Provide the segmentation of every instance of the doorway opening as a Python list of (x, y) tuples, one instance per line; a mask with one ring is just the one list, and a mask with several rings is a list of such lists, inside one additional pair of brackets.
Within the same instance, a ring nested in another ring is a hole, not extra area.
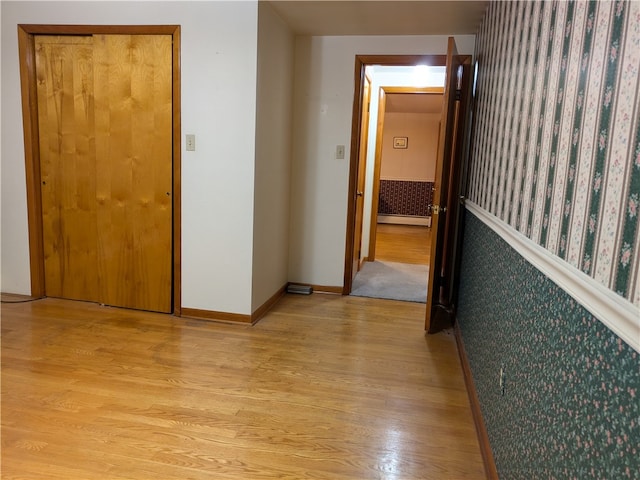
[[(386, 105), (386, 97), (393, 94), (414, 96), (418, 93), (440, 96), (440, 115), (436, 146), (437, 151), (435, 173), (431, 188), (431, 198), (422, 202), (427, 210), (425, 216), (430, 229), (429, 266), (426, 285), (426, 299), (425, 330), (434, 332), (432, 318), (442, 311), (451, 320), (451, 295), (455, 292), (458, 252), (461, 247), (459, 225), (459, 217), (463, 209), (459, 206), (458, 195), (461, 190), (461, 174), (467, 106), (469, 99), (469, 72), (471, 57), (458, 55), (454, 39), (450, 37), (446, 55), (413, 56), (356, 56), (356, 70), (351, 147), (352, 153), (351, 162), (345, 263), (344, 294), (351, 294), (360, 266), (379, 257), (377, 237), (379, 228), (378, 216), (380, 204), (385, 200), (380, 197), (380, 184), (384, 143), (389, 149), (406, 150), (411, 143), (410, 136), (395, 132), (384, 138), (384, 112), (377, 112), (375, 124), (378, 138), (369, 140), (367, 149), (375, 143), (375, 158), (381, 160), (372, 165), (363, 165), (362, 158), (372, 158), (372, 154), (362, 155), (363, 112), (370, 110), (364, 103), (363, 88), (366, 72), (377, 66), (399, 67), (433, 66), (441, 68), (443, 81), (429, 91), (406, 90), (392, 91), (392, 86), (381, 84), (377, 90), (372, 86), (372, 99), (379, 98), (383, 110)], [(362, 169), (368, 172), (364, 176), (369, 179), (369, 189), (361, 188)], [(383, 174), (382, 180), (409, 180), (406, 178), (384, 178)], [(356, 245), (353, 240), (360, 236), (361, 245)], [(415, 83), (403, 87), (416, 89)], [(368, 130), (370, 137), (373, 130), (371, 126)]]
[(412, 63), (405, 58), (389, 58), (365, 66), (365, 92), (361, 117), (369, 122), (361, 122), (360, 147), (358, 166), (358, 201), (363, 205), (356, 205), (356, 214), (361, 220), (356, 222), (351, 294), (426, 303), (431, 231), (430, 205), (434, 180), (445, 76), (446, 57), (420, 57)]
[(431, 201), (435, 175), (444, 83), (444, 67), (402, 67), (370, 66), (373, 89), (377, 93), (377, 101), (371, 102), (371, 123), (369, 132), (364, 132), (370, 138), (364, 196), (363, 242), (359, 262), (361, 267), (355, 275), (352, 295), (402, 300), (426, 303), (431, 233)]

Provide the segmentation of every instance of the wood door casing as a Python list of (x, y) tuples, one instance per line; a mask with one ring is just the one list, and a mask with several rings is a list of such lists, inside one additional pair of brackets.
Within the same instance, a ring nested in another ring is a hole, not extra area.
[(380, 175), (383, 141), (383, 136), (386, 106), (386, 88), (380, 87), (379, 92), (377, 118), (374, 161), (371, 206), (368, 253), (367, 257), (368, 261), (375, 261), (376, 243), (377, 213), (379, 208)]
[(351, 292), (354, 274), (353, 272), (354, 242), (356, 218), (356, 200), (358, 162), (360, 151), (360, 130), (362, 106), (364, 89), (365, 67), (372, 65), (399, 66), (412, 66), (421, 65), (444, 66), (446, 61), (446, 55), (425, 55), (416, 54), (412, 55), (355, 55), (354, 90), (352, 117), (351, 140), (351, 150), (348, 185), (349, 189), (347, 204), (346, 238), (345, 249), (344, 272), (342, 294), (347, 295)]
[[(110, 305), (164, 312), (171, 312), (172, 299), (172, 44), (170, 35), (97, 35), (79, 38), (82, 47), (67, 47), (73, 37), (36, 37), (36, 69), (38, 73), (38, 107), (42, 187), (43, 228), (45, 257), (45, 293), (51, 296), (96, 301)], [(76, 138), (89, 140), (79, 154), (73, 148)], [(57, 43), (48, 57), (37, 52)], [(86, 293), (85, 284), (91, 286), (91, 294)], [(54, 108), (40, 108), (42, 102)], [(49, 153), (59, 151), (63, 152), (55, 157)], [(47, 90), (53, 90), (55, 95), (47, 95)]]
[(378, 109), (378, 119), (376, 135), (376, 147), (374, 161), (373, 181), (369, 238), (369, 252), (367, 260), (373, 262), (376, 258), (376, 250), (378, 218), (380, 187), (383, 156), (383, 142), (384, 128), (386, 117), (386, 95), (391, 94), (432, 95), (443, 95), (444, 87), (410, 87), (380, 86)]
[(361, 123), (359, 149), (359, 153), (356, 195), (356, 213), (353, 252), (353, 258), (352, 277), (353, 279), (360, 269), (362, 260), (362, 234), (364, 210), (364, 196), (368, 146), (368, 136), (370, 113), (371, 80), (365, 75), (364, 83), (363, 104), (361, 114), (362, 118)]

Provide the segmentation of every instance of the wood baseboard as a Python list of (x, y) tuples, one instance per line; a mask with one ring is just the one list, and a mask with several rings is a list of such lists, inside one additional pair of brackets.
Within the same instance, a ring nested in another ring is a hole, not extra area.
[(338, 294), (341, 295), (343, 294), (343, 286), (329, 286), (317, 285), (308, 283), (294, 282), (290, 282), (287, 286), (291, 284), (306, 286), (312, 287), (314, 293)]
[(264, 303), (253, 312), (251, 316), (251, 323), (253, 324), (260, 320), (284, 295), (286, 292), (287, 284), (283, 286), (273, 295)]
[(1, 303), (21, 303), (33, 301), (40, 299), (44, 297), (31, 296), (31, 295), (18, 294), (2, 292), (0, 293)]
[(328, 286), (316, 285), (312, 285), (314, 289), (314, 292), (318, 293), (329, 294), (335, 294), (342, 295), (344, 292), (344, 288), (341, 286)]
[(206, 310), (202, 309), (188, 308), (181, 308), (181, 316), (201, 320), (209, 320), (233, 323), (251, 324), (251, 315), (247, 315), (224, 312)]
[(181, 308), (181, 316), (186, 317), (204, 320), (210, 320), (231, 323), (254, 324), (264, 316), (280, 299), (286, 292), (287, 285), (282, 287), (264, 303), (250, 315), (237, 314), (233, 313), (206, 310), (191, 308)]
[(477, 393), (471, 372), (469, 363), (464, 346), (458, 322), (454, 322), (454, 332), (460, 360), (462, 366), (464, 379), (468, 394), (481, 452), (485, 468), (486, 476), (488, 480), (499, 480), (497, 471), (487, 431), (484, 422)]

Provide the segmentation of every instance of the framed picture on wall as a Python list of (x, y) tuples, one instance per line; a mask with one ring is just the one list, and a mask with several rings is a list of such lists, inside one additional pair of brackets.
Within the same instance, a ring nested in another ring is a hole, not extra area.
[(393, 137), (393, 148), (396, 149), (406, 149), (408, 145), (408, 137)]

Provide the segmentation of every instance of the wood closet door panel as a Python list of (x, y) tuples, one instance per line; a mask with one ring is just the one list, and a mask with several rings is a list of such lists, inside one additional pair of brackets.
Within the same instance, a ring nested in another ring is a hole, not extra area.
[(110, 305), (171, 313), (172, 261), (172, 53), (171, 35), (94, 35), (96, 158), (97, 176), (98, 273), (101, 302)]
[(49, 296), (91, 301), (99, 301), (97, 275), (85, 275), (86, 271), (95, 272), (97, 267), (97, 242), (95, 188), (95, 157), (92, 37), (74, 36), (35, 36), (39, 136), (45, 275), (45, 292)]

